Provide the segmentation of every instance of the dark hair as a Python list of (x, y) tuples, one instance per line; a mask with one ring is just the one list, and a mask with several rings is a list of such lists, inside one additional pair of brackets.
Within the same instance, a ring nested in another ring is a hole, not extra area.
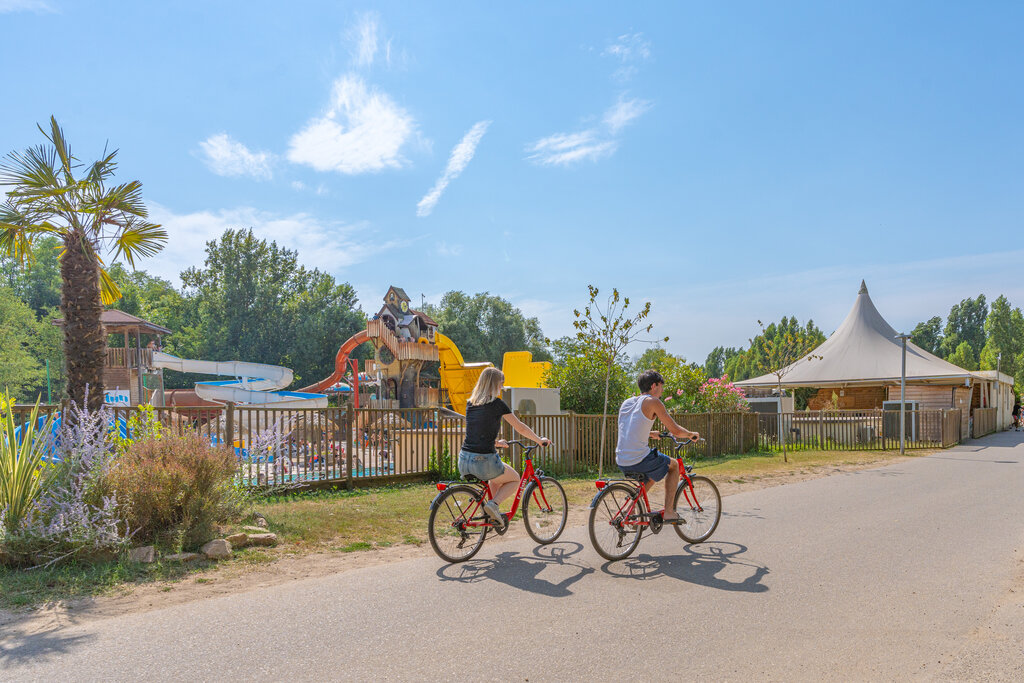
[(640, 374), (638, 378), (638, 385), (642, 393), (648, 393), (654, 384), (664, 384), (664, 379), (660, 373), (653, 369), (649, 369)]

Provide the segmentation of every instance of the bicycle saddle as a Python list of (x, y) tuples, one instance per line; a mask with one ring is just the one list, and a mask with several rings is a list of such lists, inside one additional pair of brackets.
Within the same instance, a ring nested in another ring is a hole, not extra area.
[(646, 480), (647, 476), (645, 474), (637, 472), (625, 472), (624, 475), (627, 479), (641, 482)]
[(469, 474), (465, 474), (461, 476), (461, 480), (466, 482), (473, 483), (478, 483), (481, 481), (473, 475)]

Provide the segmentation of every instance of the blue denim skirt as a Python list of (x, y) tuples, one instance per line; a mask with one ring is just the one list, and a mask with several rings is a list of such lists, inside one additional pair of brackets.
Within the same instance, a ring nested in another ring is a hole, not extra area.
[(459, 455), (458, 464), (459, 473), (463, 475), (470, 474), (483, 481), (488, 481), (496, 478), (504, 472), (504, 465), (497, 453), (485, 454), (479, 454), (461, 450)]

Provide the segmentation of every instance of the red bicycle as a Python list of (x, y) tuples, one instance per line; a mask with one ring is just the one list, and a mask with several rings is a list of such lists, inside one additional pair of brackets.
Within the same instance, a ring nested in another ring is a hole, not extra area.
[(707, 541), (716, 529), (721, 517), (721, 497), (716, 485), (707, 477), (699, 475), (691, 476), (692, 466), (686, 465), (678, 451), (685, 445), (694, 441), (679, 441), (666, 432), (661, 432), (661, 438), (671, 438), (675, 445), (674, 452), (680, 474), (680, 481), (675, 494), (673, 506), (680, 518), (680, 522), (664, 522), (661, 511), (651, 512), (644, 474), (626, 474), (626, 480), (597, 480), (596, 485), (598, 492), (592, 501), (589, 519), (589, 533), (593, 546), (602, 557), (611, 561), (624, 559), (634, 552), (645, 530), (656, 534), (667, 524), (673, 526), (680, 537), (691, 544)]
[(561, 485), (541, 470), (534, 470), (531, 454), (538, 446), (527, 446), (519, 441), (508, 441), (509, 446), (516, 445), (523, 449), (525, 465), (512, 507), (508, 514), (502, 513), (502, 523), (493, 522), (482, 506), (493, 497), (488, 482), (481, 482), (471, 475), (466, 475), (458, 482), (438, 482), (438, 495), (431, 501), (428, 525), (428, 534), (431, 546), (442, 559), (452, 563), (468, 560), (477, 553), (490, 530), (503, 536), (523, 499), (523, 518), (527, 531), (533, 540), (542, 545), (554, 542), (564, 530), (567, 517), (567, 497)]

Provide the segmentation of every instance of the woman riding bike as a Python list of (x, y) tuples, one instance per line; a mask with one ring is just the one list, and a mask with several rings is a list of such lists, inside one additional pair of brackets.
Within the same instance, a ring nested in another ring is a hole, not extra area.
[(502, 462), (495, 449), (507, 447), (507, 441), (497, 438), (502, 420), (510, 424), (515, 431), (542, 446), (546, 446), (552, 443), (548, 438), (540, 437), (514, 414), (500, 397), (505, 377), (499, 369), (491, 367), (483, 370), (468, 401), (466, 411), (466, 436), (459, 455), (458, 466), (461, 475), (469, 474), (489, 483), (493, 499), (486, 502), (483, 507), (488, 515), (497, 523), (502, 523), (502, 518), (498, 504), (514, 493), (520, 480), (520, 475), (510, 466)]

